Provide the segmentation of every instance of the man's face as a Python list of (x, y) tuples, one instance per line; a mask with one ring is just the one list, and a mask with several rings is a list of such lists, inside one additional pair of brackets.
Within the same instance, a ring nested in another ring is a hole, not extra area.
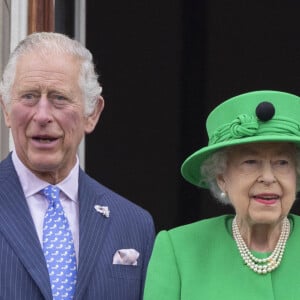
[(22, 162), (39, 177), (50, 182), (56, 183), (66, 177), (76, 162), (76, 155), (79, 144), (84, 134), (92, 131), (95, 127), (103, 107), (103, 100), (100, 96), (98, 105), (94, 113), (89, 116), (85, 116), (83, 95), (78, 83), (80, 67), (78, 59), (70, 55), (64, 54), (54, 54), (50, 53), (48, 57), (39, 55), (37, 50), (36, 52), (26, 54), (19, 59), (11, 95), (11, 102), (4, 109), (6, 125), (11, 128), (16, 151)]

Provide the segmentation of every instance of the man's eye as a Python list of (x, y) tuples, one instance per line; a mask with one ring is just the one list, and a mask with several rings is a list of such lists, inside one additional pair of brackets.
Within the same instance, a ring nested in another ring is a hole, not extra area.
[(36, 95), (32, 94), (24, 94), (23, 96), (22, 94), (22, 99), (29, 100), (34, 100), (36, 97)]
[(64, 96), (58, 95), (57, 94), (56, 99), (61, 100), (65, 100), (66, 98)]
[(57, 95), (53, 95), (52, 98), (54, 100), (59, 101), (63, 101), (68, 99), (64, 96), (60, 95), (55, 94)]

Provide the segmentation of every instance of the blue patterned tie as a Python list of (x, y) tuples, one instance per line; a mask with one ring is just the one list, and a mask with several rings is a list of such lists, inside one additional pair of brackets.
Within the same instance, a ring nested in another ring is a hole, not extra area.
[(53, 297), (53, 300), (72, 299), (75, 291), (76, 278), (77, 274), (75, 250), (72, 235), (67, 218), (65, 216), (63, 208), (59, 199), (60, 190), (54, 186), (50, 185), (42, 190), (45, 196), (49, 202), (49, 206), (44, 218), (43, 235), (43, 249), (48, 269), (51, 285)]

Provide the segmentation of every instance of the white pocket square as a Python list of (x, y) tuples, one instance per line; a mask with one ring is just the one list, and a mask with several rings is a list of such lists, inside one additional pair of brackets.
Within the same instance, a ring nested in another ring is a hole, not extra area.
[(140, 254), (139, 252), (134, 249), (121, 249), (117, 250), (113, 257), (113, 264), (127, 265), (131, 265), (136, 266), (137, 264), (137, 260)]

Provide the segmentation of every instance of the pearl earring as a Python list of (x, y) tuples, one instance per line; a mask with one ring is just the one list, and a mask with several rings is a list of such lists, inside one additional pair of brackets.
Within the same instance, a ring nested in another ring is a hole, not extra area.
[(221, 192), (220, 195), (221, 198), (224, 199), (225, 199), (227, 195), (226, 194), (225, 192)]

